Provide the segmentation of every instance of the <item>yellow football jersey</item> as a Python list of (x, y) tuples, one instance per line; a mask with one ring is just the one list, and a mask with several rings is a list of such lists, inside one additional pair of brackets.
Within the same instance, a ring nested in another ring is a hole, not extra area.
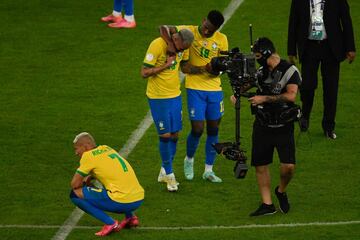
[[(194, 40), (190, 48), (189, 55), (189, 63), (195, 66), (203, 66), (210, 62), (212, 58), (220, 55), (220, 51), (228, 51), (228, 43), (226, 35), (221, 33), (217, 31), (209, 38), (202, 37), (198, 26), (186, 25), (181, 26), (177, 26), (177, 30), (180, 30), (186, 28), (192, 31), (194, 35)], [(191, 89), (207, 91), (217, 91), (222, 90), (220, 77), (216, 76), (210, 74), (205, 72), (200, 74), (186, 74), (185, 87)]]
[[(180, 62), (188, 60), (189, 56), (189, 50), (185, 50), (185, 51), (177, 53), (176, 59), (173, 65), (159, 73), (148, 78), (146, 94), (150, 99), (158, 99), (173, 98), (178, 96), (181, 94), (180, 87), (179, 70), (179, 66)], [(166, 63), (167, 55), (166, 56), (167, 44), (162, 38), (158, 38), (152, 41), (148, 49), (143, 63), (145, 67), (158, 67), (163, 65)]]
[(90, 151), (84, 152), (80, 161), (80, 166), (76, 172), (83, 176), (90, 175), (99, 180), (104, 186), (110, 198), (117, 202), (124, 203), (128, 203), (144, 199), (144, 190), (138, 181), (133, 169), (128, 162), (113, 149), (105, 145), (102, 145)]

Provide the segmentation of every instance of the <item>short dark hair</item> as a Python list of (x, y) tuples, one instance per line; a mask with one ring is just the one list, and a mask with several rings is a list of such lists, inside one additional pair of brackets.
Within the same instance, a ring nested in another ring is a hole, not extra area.
[(213, 10), (209, 12), (207, 18), (211, 23), (212, 24), (216, 27), (218, 28), (222, 25), (224, 21), (224, 17), (220, 11), (216, 10)]
[(255, 42), (252, 49), (254, 53), (260, 53), (264, 55), (275, 53), (276, 51), (275, 47), (273, 43), (269, 38), (265, 37), (259, 37)]

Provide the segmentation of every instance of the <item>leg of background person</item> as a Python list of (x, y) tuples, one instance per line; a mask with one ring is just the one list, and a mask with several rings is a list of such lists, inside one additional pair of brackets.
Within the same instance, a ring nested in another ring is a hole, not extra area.
[(280, 168), (280, 182), (278, 191), (281, 192), (286, 192), (286, 188), (289, 183), (291, 180), (294, 174), (295, 169), (295, 165), (293, 164), (289, 164), (281, 163)]
[(270, 205), (272, 204), (271, 194), (270, 177), (270, 173), (268, 165), (263, 165), (265, 166), (256, 166), (256, 176), (259, 188), (259, 191), (261, 195), (263, 203)]
[(123, 0), (114, 0), (113, 15), (116, 17), (121, 17), (122, 15)]
[(187, 154), (186, 154), (188, 158), (193, 158), (199, 144), (200, 138), (203, 132), (204, 128), (204, 121), (191, 121), (191, 131), (188, 136), (187, 139), (187, 144), (186, 148)]
[(319, 61), (315, 59), (309, 58), (305, 58), (302, 63), (301, 68), (302, 81), (300, 89), (300, 96), (302, 104), (302, 112), (305, 119), (309, 120), (310, 118), (310, 114), (313, 106), (315, 93), (315, 89), (317, 88), (317, 83), (318, 79), (317, 77), (317, 73), (319, 66)]
[(123, 0), (122, 3), (123, 3), (122, 5), (125, 10), (124, 18), (119, 18), (121, 17), (115, 19), (114, 23), (109, 24), (108, 26), (112, 28), (135, 28), (136, 26), (136, 24), (134, 16), (134, 12), (133, 7), (134, 9), (133, 0)]
[(214, 164), (216, 156), (216, 152), (214, 148), (213, 149), (212, 144), (217, 143), (218, 143), (218, 126), (220, 122), (220, 118), (219, 120), (208, 120), (207, 123), (207, 137), (205, 149), (206, 159), (205, 158), (206, 169), (204, 170), (208, 171), (212, 171), (212, 168)]
[(74, 192), (75, 191), (71, 191), (70, 194), (70, 198), (71, 200), (74, 204), (85, 212), (104, 223), (107, 225), (111, 225), (115, 223), (115, 220), (113, 219), (103, 211), (97, 208), (90, 203), (86, 200), (78, 197)]
[(106, 22), (112, 22), (116, 23), (117, 22), (121, 22), (123, 20), (122, 15), (122, 0), (114, 0), (113, 9), (112, 14), (106, 16), (101, 18), (101, 21)]
[(318, 43), (311, 43), (308, 48), (304, 54), (301, 65), (302, 83), (300, 89), (300, 96), (302, 104), (302, 113), (304, 118), (309, 122), (311, 112), (313, 105), (315, 90), (317, 86), (318, 79), (317, 74), (320, 62), (320, 61), (317, 55), (318, 50), (316, 44)]
[(324, 110), (323, 115), (322, 126), (324, 130), (334, 130), (335, 126), (335, 121), (337, 101), (340, 64), (334, 57), (330, 56), (323, 60), (321, 66), (321, 70), (323, 82), (323, 98)]
[(133, 0), (122, 0), (124, 1), (124, 5), (125, 15), (124, 17), (126, 21), (130, 22), (134, 22), (135, 21), (134, 14), (134, 5)]

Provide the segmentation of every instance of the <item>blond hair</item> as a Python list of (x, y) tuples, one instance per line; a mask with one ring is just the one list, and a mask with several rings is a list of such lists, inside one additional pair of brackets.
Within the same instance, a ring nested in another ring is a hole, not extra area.
[(96, 143), (94, 139), (91, 134), (90, 134), (86, 132), (82, 132), (75, 136), (75, 137), (73, 141), (74, 144), (77, 144), (81, 139), (83, 142), (83, 138), (85, 140), (88, 140), (84, 142), (90, 143), (94, 145), (96, 145)]

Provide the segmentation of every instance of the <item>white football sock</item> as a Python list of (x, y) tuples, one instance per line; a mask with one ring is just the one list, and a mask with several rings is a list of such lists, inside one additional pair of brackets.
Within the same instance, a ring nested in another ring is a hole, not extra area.
[(122, 17), (122, 13), (120, 12), (116, 12), (118, 11), (113, 10), (112, 15), (115, 17)]
[(212, 172), (213, 171), (212, 168), (213, 170), (213, 165), (211, 165), (205, 164), (205, 172)]
[(130, 22), (134, 22), (135, 20), (134, 15), (130, 15), (129, 17), (129, 15), (125, 15), (124, 17), (126, 21)]

